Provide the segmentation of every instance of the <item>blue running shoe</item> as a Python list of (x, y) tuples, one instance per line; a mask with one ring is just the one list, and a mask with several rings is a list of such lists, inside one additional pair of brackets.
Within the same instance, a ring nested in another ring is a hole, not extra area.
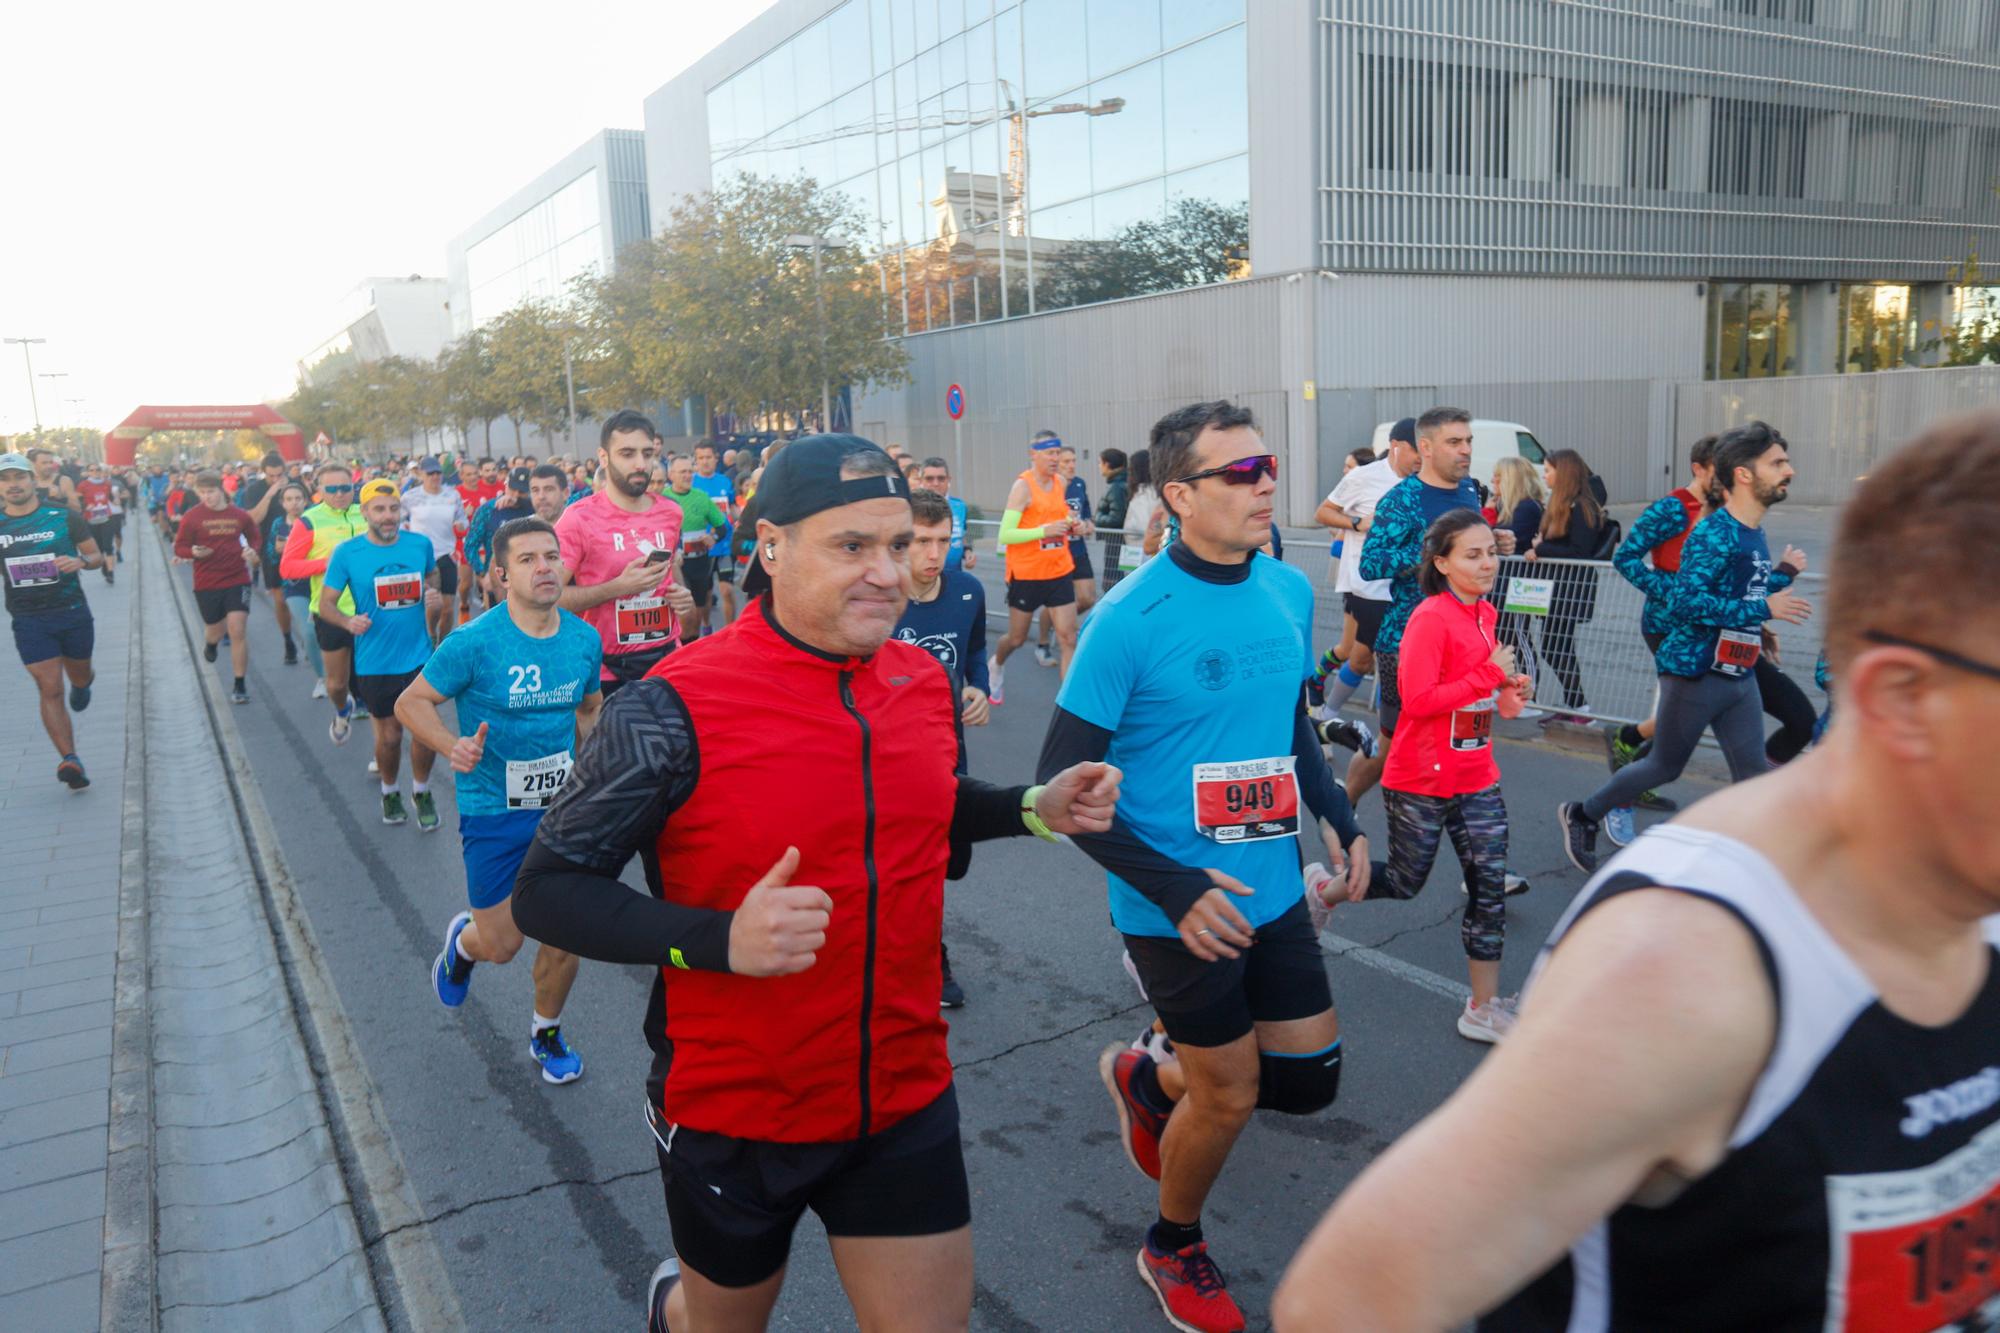
[(448, 1007), (457, 1007), (462, 1004), (469, 990), (469, 982), (474, 965), (473, 961), (458, 953), (456, 944), (459, 934), (472, 920), (471, 912), (460, 912), (448, 925), (444, 946), (434, 962), (433, 969), (434, 988), (440, 1001)]
[(1628, 846), (1636, 835), (1632, 806), (1614, 808), (1608, 812), (1603, 823), (1604, 832), (1611, 842), (1620, 847)]
[(553, 1084), (566, 1084), (580, 1077), (582, 1066), (581, 1056), (563, 1040), (558, 1025), (537, 1030), (531, 1038), (530, 1053), (542, 1067), (542, 1076), (546, 1082)]

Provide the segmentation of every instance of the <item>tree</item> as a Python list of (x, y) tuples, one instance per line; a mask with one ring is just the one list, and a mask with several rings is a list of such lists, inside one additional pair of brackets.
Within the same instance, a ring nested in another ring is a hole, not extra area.
[[(632, 394), (631, 400), (698, 397), (714, 412), (794, 411), (819, 402), (822, 386), (907, 383), (908, 353), (884, 334), (879, 276), (860, 239), (866, 234), (864, 216), (850, 201), (804, 177), (784, 181), (742, 176), (716, 192), (682, 199), (659, 235), (627, 249), (616, 275), (592, 284), (578, 321), (603, 349), (591, 372), (594, 392)], [(822, 237), (819, 285), (815, 289), (813, 252), (787, 243), (796, 236)]]
[(485, 327), (486, 343), (491, 355), (494, 397), (520, 436), (523, 423), (534, 425), (551, 438), (568, 424), (563, 345), (566, 327), (574, 322), (549, 301), (528, 300), (498, 316)]
[(1207, 199), (1184, 198), (1175, 202), (1164, 218), (1129, 225), (1107, 240), (1071, 242), (1046, 262), (1048, 282), (1037, 281), (1039, 304), (1050, 309), (1221, 282), (1242, 274), (1248, 245), (1248, 206), (1226, 206)]
[(483, 425), (485, 451), (491, 454), (491, 422), (505, 414), (505, 405), (499, 398), (488, 339), (483, 329), (475, 329), (449, 345), (440, 356), (442, 412), (446, 423), (455, 428), (469, 447), (472, 425)]

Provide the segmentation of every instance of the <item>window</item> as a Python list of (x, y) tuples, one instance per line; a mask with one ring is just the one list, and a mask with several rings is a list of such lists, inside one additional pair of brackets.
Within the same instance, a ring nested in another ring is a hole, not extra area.
[(1711, 284), (1709, 297), (1708, 376), (1714, 379), (1762, 378), (1797, 374), (1795, 292), (1790, 284), (1722, 282)]
[(1804, 196), (1806, 153), (1806, 113), (1803, 108), (1721, 99), (1712, 104), (1709, 176), (1709, 189), (1711, 193), (1768, 197), (1800, 198)]
[(1863, 373), (1902, 366), (1917, 352), (1917, 329), (1911, 306), (1909, 286), (1885, 284), (1853, 284), (1841, 290), (1842, 328), (1840, 369), (1844, 373)]

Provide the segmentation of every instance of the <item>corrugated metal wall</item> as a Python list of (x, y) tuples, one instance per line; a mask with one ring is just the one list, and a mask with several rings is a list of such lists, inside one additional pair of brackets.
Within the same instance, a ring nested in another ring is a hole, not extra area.
[(1670, 403), (1657, 386), (1700, 377), (1704, 303), (1692, 282), (1650, 280), (1351, 275), (1319, 282), (1319, 450), (1323, 478), (1336, 477), (1339, 458), (1367, 442), (1375, 425), (1443, 402), (1464, 407), (1477, 416), (1521, 422), (1550, 448), (1576, 448), (1606, 480), (1615, 500), (1642, 499), (1654, 493), (1672, 448)]
[(1687, 446), (1701, 436), (1753, 420), (1765, 420), (1785, 434), (1799, 475), (1790, 489), (1793, 503), (1844, 503), (1856, 484), (1876, 463), (1937, 418), (1959, 412), (2000, 407), (2000, 366), (1986, 366), (1744, 381), (1688, 383), (1677, 386), (1674, 470), (1683, 470)]
[(2000, 171), (2000, 5), (1993, 0), (1769, 0), (1762, 4), (1631, 0), (1320, 0), (1322, 71), (1330, 107), (1321, 163), (1323, 262), (1332, 269), (1940, 280), (1971, 244), (1989, 252), (2000, 239), (2000, 203), (1989, 186)]

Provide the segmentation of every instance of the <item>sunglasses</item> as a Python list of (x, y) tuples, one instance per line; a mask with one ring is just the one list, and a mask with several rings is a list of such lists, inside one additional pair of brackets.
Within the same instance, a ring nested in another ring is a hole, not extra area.
[(1212, 477), (1219, 477), (1232, 485), (1253, 485), (1266, 476), (1276, 480), (1280, 464), (1276, 455), (1266, 454), (1243, 458), (1227, 464), (1188, 475), (1177, 480), (1189, 483)]
[(2000, 666), (1992, 665), (1930, 644), (1875, 630), (1863, 631), (1862, 637), (1877, 644), (1902, 647), (1922, 652), (1950, 667), (2000, 681)]
[(351, 493), (356, 488), (351, 484), (346, 485), (326, 485), (319, 488), (324, 492), (330, 494), (336, 494)]

